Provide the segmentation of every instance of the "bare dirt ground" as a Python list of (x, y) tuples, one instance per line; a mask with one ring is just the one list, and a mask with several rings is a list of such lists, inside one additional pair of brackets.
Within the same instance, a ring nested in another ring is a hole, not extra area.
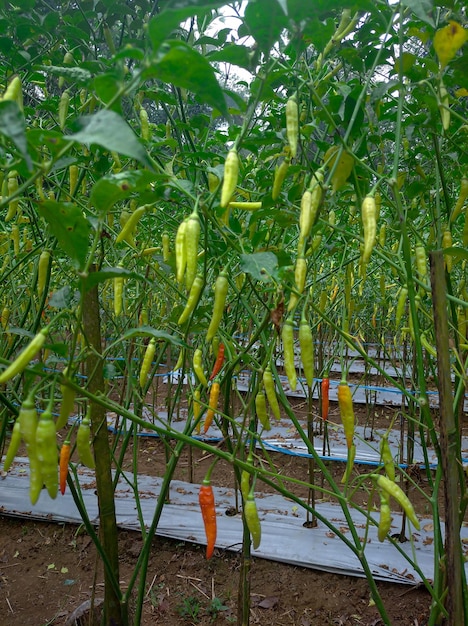
[[(102, 570), (93, 544), (82, 528), (67, 524), (40, 523), (24, 519), (8, 518), (0, 515), (0, 625), (20, 626), (71, 625), (69, 618), (73, 611), (92, 598), (100, 599), (103, 595)], [(204, 547), (157, 537), (153, 544), (146, 584), (143, 625), (214, 624), (236, 623), (240, 557), (239, 553), (217, 550), (211, 560), (205, 560)], [(368, 585), (365, 579), (336, 575), (254, 558), (251, 571), (251, 587), (252, 595), (251, 624), (287, 626), (378, 626), (382, 623), (371, 599)], [(393, 626), (424, 626), (427, 622), (431, 597), (424, 588), (377, 583)], [(152, 438), (139, 438), (139, 471), (144, 474), (163, 475), (165, 464), (165, 450), (162, 441)], [(120, 535), (120, 576), (122, 588), (126, 586), (136, 563), (142, 544), (140, 534), (121, 530)], [(193, 471), (193, 481), (200, 483), (211, 461), (202, 457), (201, 451), (193, 450), (192, 457), (186, 452), (181, 456), (175, 478), (187, 481)], [(287, 475), (305, 477), (307, 472), (307, 459), (275, 453), (273, 462)], [(232, 467), (219, 462), (216, 468), (216, 486), (233, 486)], [(338, 478), (343, 475), (343, 464), (330, 465)], [(75, 623), (83, 626), (89, 622), (83, 618)], [(132, 458), (129, 449), (126, 459), (129, 466)], [(388, 424), (389, 415), (380, 417)]]

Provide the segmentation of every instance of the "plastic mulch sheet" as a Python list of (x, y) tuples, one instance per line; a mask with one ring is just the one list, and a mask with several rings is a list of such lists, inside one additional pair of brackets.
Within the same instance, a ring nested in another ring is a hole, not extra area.
[[(294, 502), (275, 495), (256, 493), (257, 501), (262, 527), (262, 540), (259, 548), (252, 553), (258, 557), (329, 572), (363, 577), (364, 570), (357, 556), (345, 542), (355, 543), (341, 508), (337, 505), (319, 501), (316, 505), (318, 524), (316, 528), (305, 528), (306, 511)], [(433, 579), (434, 556), (433, 551), (433, 525), (431, 519), (420, 519), (421, 529), (407, 528), (406, 535), (410, 540), (395, 547), (388, 539), (381, 543), (377, 540), (377, 526), (367, 524), (363, 514), (353, 510), (351, 514), (359, 541), (366, 541), (365, 553), (370, 569), (376, 579), (408, 584), (417, 584), (424, 578)], [(39, 520), (80, 524), (81, 520), (69, 490), (52, 501), (44, 489), (35, 507), (29, 503), (28, 462), (24, 459), (18, 459), (6, 477), (1, 480), (1, 514)], [(205, 542), (203, 524), (198, 503), (198, 485), (173, 480), (170, 489), (170, 503), (165, 505), (157, 531), (158, 535), (201, 544)], [(234, 506), (234, 494), (232, 490), (215, 487), (218, 529), (217, 548), (237, 551), (241, 550), (242, 526), (240, 514), (230, 516), (225, 513)], [(127, 481), (120, 479), (116, 492), (117, 521), (120, 527), (140, 531), (132, 486), (135, 476), (126, 474)], [(144, 523), (147, 527), (151, 523), (161, 485), (161, 478), (138, 475), (138, 489)], [(94, 477), (91, 471), (79, 468), (79, 475), (83, 498), (90, 520), (97, 524), (98, 514)], [(399, 534), (402, 517), (394, 512), (391, 532)], [(463, 525), (461, 535), (463, 545), (468, 545), (468, 527)], [(330, 521), (345, 539), (341, 538), (325, 523)], [(404, 555), (408, 555), (417, 567), (412, 566)]]

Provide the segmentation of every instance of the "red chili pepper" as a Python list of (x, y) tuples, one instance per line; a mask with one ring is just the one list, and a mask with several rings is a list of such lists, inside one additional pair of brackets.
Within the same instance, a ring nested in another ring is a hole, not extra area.
[(211, 374), (209, 379), (210, 381), (214, 379), (215, 377), (220, 371), (223, 365), (225, 356), (225, 346), (222, 342), (219, 345), (217, 357)]
[(60, 490), (62, 495), (64, 495), (66, 488), (66, 483), (68, 472), (68, 466), (71, 452), (70, 441), (66, 440), (62, 445), (60, 453)]
[(217, 533), (216, 513), (213, 489), (210, 483), (210, 478), (205, 477), (200, 487), (199, 496), (199, 502), (204, 523), (207, 542), (206, 557), (207, 559), (211, 558), (214, 551)]
[(322, 418), (325, 422), (327, 420), (329, 411), (329, 382), (330, 382), (328, 377), (323, 377), (321, 384), (321, 390), (322, 412)]

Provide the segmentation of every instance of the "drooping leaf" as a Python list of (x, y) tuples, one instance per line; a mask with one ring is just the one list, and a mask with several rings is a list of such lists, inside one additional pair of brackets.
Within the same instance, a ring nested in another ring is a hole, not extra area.
[(256, 280), (268, 282), (278, 269), (278, 260), (275, 254), (271, 252), (259, 252), (261, 253), (247, 254), (242, 254), (241, 257), (240, 264), (242, 271), (251, 275)]
[(178, 337), (171, 334), (165, 331), (156, 329), (152, 327), (148, 326), (141, 326), (141, 327), (130, 329), (122, 334), (122, 339), (126, 340), (137, 336), (141, 336), (152, 337), (158, 340), (166, 341), (180, 347), (186, 346), (186, 343)]
[(37, 68), (49, 74), (57, 76), (62, 76), (68, 79), (70, 83), (77, 85), (87, 84), (92, 78), (92, 74), (87, 70), (83, 68), (79, 67), (71, 67), (49, 66), (40, 66)]
[(83, 280), (83, 286), (85, 291), (89, 291), (93, 287), (98, 284), (107, 280), (115, 278), (122, 278), (127, 279), (134, 278), (137, 280), (145, 281), (149, 283), (150, 281), (142, 275), (119, 266), (120, 267), (107, 267), (96, 272), (89, 273)]
[(152, 18), (148, 25), (148, 32), (152, 45), (155, 52), (183, 21), (195, 15), (199, 15), (202, 10), (214, 9), (227, 4), (222, 0), (175, 0), (164, 5), (164, 9), (157, 15)]
[(161, 45), (150, 66), (142, 72), (145, 78), (156, 78), (164, 82), (189, 90), (202, 100), (224, 115), (228, 116), (227, 106), (223, 92), (216, 79), (214, 71), (207, 59), (188, 45), (178, 40), (170, 40)]
[(232, 44), (229, 44), (207, 56), (211, 60), (209, 61), (223, 62), (239, 66), (250, 71), (252, 65), (251, 58), (251, 49), (245, 46)]
[(4, 101), (0, 103), (0, 133), (9, 138), (20, 152), (26, 163), (28, 170), (32, 170), (32, 163), (31, 158), (28, 152), (26, 136), (26, 129), (24, 117), (17, 103), (13, 101)]
[(107, 110), (102, 110), (94, 115), (78, 118), (77, 123), (79, 127), (78, 131), (70, 135), (65, 136), (65, 140), (83, 143), (87, 145), (97, 144), (110, 151), (114, 151), (125, 155), (135, 159), (151, 169), (153, 169), (152, 163), (144, 147), (130, 127), (121, 116), (113, 111)]
[(144, 190), (151, 182), (157, 178), (155, 174), (146, 170), (129, 170), (113, 174), (108, 174), (98, 180), (96, 184), (92, 187), (90, 198), (91, 205), (95, 206), (99, 213), (105, 215), (116, 202), (125, 198), (135, 192)]
[(435, 23), (432, 14), (434, 7), (433, 0), (402, 0), (402, 4), (407, 7), (411, 9), (416, 16), (421, 20), (432, 26), (435, 26)]
[(48, 306), (58, 309), (69, 308), (75, 305), (79, 302), (80, 296), (79, 292), (72, 289), (68, 284), (57, 291), (54, 292), (48, 301)]
[(52, 233), (56, 237), (61, 248), (70, 258), (74, 266), (79, 270), (83, 270), (86, 262), (89, 243), (89, 234), (91, 226), (79, 207), (72, 203), (49, 200), (38, 203), (38, 210), (40, 214), (47, 222)]
[(276, 0), (257, 0), (248, 4), (245, 11), (245, 23), (251, 35), (256, 41), (259, 47), (264, 53), (268, 53), (273, 45), (277, 42), (283, 29), (289, 25), (283, 9), (279, 5)]

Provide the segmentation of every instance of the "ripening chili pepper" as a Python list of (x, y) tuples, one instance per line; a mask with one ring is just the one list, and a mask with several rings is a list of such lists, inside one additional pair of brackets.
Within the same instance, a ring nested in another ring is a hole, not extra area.
[[(334, 168), (333, 174), (331, 178), (332, 188), (333, 194), (344, 186), (350, 175), (354, 166), (354, 157), (343, 149), (340, 154), (340, 146), (331, 146), (324, 155), (324, 161), (326, 165), (332, 169)], [(339, 153), (340, 155), (339, 160), (335, 168), (335, 163), (338, 157)]]
[(193, 362), (193, 369), (195, 374), (199, 381), (203, 386), (207, 386), (208, 382), (204, 373), (202, 362), (202, 351), (199, 347), (194, 351)]
[(23, 372), (26, 368), (31, 360), (39, 353), (45, 342), (48, 331), (48, 327), (45, 327), (37, 334), (16, 358), (0, 375), (0, 384), (5, 383), (16, 375)]
[(347, 459), (346, 468), (343, 476), (341, 482), (343, 484), (347, 484), (351, 476), (354, 465), (354, 463), (356, 452), (356, 447), (354, 442), (348, 450), (347, 455)]
[(122, 229), (116, 238), (116, 243), (120, 243), (122, 241), (128, 241), (129, 234), (133, 237), (136, 226), (149, 207), (149, 205), (143, 205), (143, 206), (136, 208), (125, 223)]
[(0, 322), (2, 329), (6, 329), (8, 325), (11, 313), (10, 307), (6, 306), (2, 309), (2, 311), (0, 317)]
[(15, 223), (11, 229), (11, 238), (13, 242), (13, 246), (14, 256), (18, 256), (20, 252), (20, 232), (18, 227)]
[(37, 286), (38, 296), (41, 297), (44, 291), (47, 281), (49, 271), (50, 259), (50, 253), (48, 250), (44, 250), (40, 255), (38, 263), (38, 271)]
[[(59, 415), (56, 422), (56, 431), (60, 430), (66, 425), (71, 414), (74, 408), (74, 403), (76, 395), (75, 390), (62, 383), (60, 386), (62, 397), (62, 401), (60, 407)], [(63, 375), (67, 379), (68, 368), (64, 368)]]
[(176, 274), (176, 278), (178, 283), (182, 283), (186, 267), (187, 260), (187, 256), (185, 235), (187, 223), (186, 218), (179, 226), (176, 234), (175, 241)]
[(324, 176), (324, 170), (321, 168), (314, 173), (309, 187), (304, 193), (301, 200), (301, 205), (299, 221), (300, 233), (299, 239), (304, 242), (308, 238), (317, 218), (318, 212), (322, 199), (323, 192), (322, 189), (322, 184)]
[(207, 332), (206, 337), (206, 341), (209, 342), (213, 339), (219, 327), (223, 314), (229, 285), (227, 277), (227, 274), (224, 270), (216, 279), (214, 290), (214, 297), (213, 312)]
[(209, 378), (210, 381), (214, 379), (216, 375), (220, 372), (222, 367), (224, 363), (225, 353), (225, 345), (222, 343), (220, 343), (218, 348), (217, 357), (213, 369)]
[(282, 338), (284, 354), (284, 366), (287, 377), (291, 387), (291, 391), (295, 391), (297, 384), (297, 377), (294, 359), (294, 324), (293, 319), (290, 315), (284, 322), (282, 330)]
[(206, 558), (209, 559), (213, 554), (216, 541), (217, 531), (217, 526), (214, 493), (210, 481), (210, 476), (211, 470), (210, 470), (200, 486), (199, 495), (199, 502), (203, 519), (207, 543)]
[(65, 126), (69, 108), (70, 98), (68, 91), (64, 91), (61, 96), (59, 103), (58, 111), (59, 125), (61, 130), (63, 130)]
[(247, 499), (250, 491), (250, 472), (246, 471), (247, 470), (242, 470), (241, 477), (241, 493), (244, 501), (245, 503)]
[(78, 181), (79, 171), (79, 167), (75, 164), (73, 164), (69, 166), (69, 195), (71, 199), (74, 195), (77, 187)]
[(330, 382), (328, 376), (323, 376), (321, 383), (321, 416), (324, 421), (328, 420), (329, 406), (329, 386)]
[(362, 253), (362, 260), (363, 266), (367, 264), (370, 258), (376, 239), (377, 226), (376, 211), (377, 213), (375, 198), (369, 195), (364, 198), (361, 207), (361, 214), (364, 236), (364, 247)]
[(38, 419), (37, 418), (37, 413), (34, 402), (34, 397), (31, 392), (21, 405), (18, 418), (20, 425), (21, 436), (25, 444), (29, 463), (30, 481), (29, 490), (31, 503), (34, 505), (37, 501), (42, 489), (43, 481), (41, 471), (41, 465), (38, 458), (37, 451), (36, 435)]
[[(443, 249), (452, 247), (452, 235), (450, 229), (446, 228), (443, 233), (442, 238), (442, 247)], [(453, 262), (453, 257), (449, 254), (444, 255), (445, 261), (445, 265), (447, 273), (451, 273)]]
[(214, 193), (217, 191), (219, 183), (219, 179), (214, 173), (209, 171), (207, 175), (208, 179), (208, 186), (210, 193)]
[(253, 549), (257, 549), (261, 542), (261, 525), (254, 495), (253, 484), (247, 498), (244, 502), (244, 514), (247, 525), (252, 538)]
[(338, 387), (338, 402), (345, 435), (348, 449), (349, 450), (353, 444), (355, 420), (350, 387), (345, 380), (342, 380)]
[(401, 488), (394, 482), (385, 476), (372, 474), (370, 477), (377, 481), (377, 485), (395, 499), (405, 512), (408, 518), (413, 524), (419, 531), (420, 524), (413, 507), (409, 499)]
[(312, 331), (306, 316), (304, 307), (302, 311), (299, 327), (299, 343), (301, 356), (301, 360), (304, 374), (309, 389), (311, 389), (313, 385), (314, 373), (314, 349)]
[(425, 249), (422, 244), (417, 244), (415, 248), (415, 254), (416, 266), (420, 280), (424, 280), (427, 275), (427, 263)]
[(21, 443), (21, 435), (20, 424), (19, 419), (16, 419), (13, 427), (10, 442), (7, 451), (3, 467), (3, 472), (8, 472), (17, 453)]
[(298, 103), (295, 95), (289, 98), (286, 104), (286, 133), (292, 158), (295, 158), (297, 153), (299, 133), (299, 124)]
[(197, 275), (194, 280), (191, 287), (187, 301), (186, 305), (180, 316), (178, 320), (178, 325), (182, 325), (187, 321), (192, 313), (195, 309), (197, 305), (204, 287), (204, 281), (203, 276)]
[(68, 466), (71, 453), (71, 447), (70, 440), (67, 438), (63, 444), (60, 451), (59, 472), (60, 476), (59, 480), (60, 490), (61, 494), (64, 495), (66, 489), (66, 485), (68, 472)]
[(273, 182), (272, 193), (272, 199), (275, 200), (280, 196), (281, 188), (289, 168), (290, 162), (290, 158), (285, 158), (279, 166), (275, 169), (275, 173)]
[(230, 209), (238, 209), (246, 211), (250, 211), (252, 212), (256, 211), (262, 207), (262, 201), (236, 201), (234, 202), (229, 202), (228, 207)]
[(6, 90), (3, 95), (1, 99), (5, 101), (12, 101), (16, 102), (22, 109), (22, 85), (20, 77), (15, 75), (8, 85)]
[(200, 220), (197, 212), (193, 211), (189, 217), (185, 229), (186, 268), (185, 278), (187, 290), (190, 290), (196, 276), (198, 259), (198, 247), (200, 235)]
[(90, 409), (89, 408), (86, 416), (82, 419), (77, 432), (76, 442), (79, 459), (82, 464), (91, 469), (95, 469), (95, 461), (91, 446), (90, 417)]
[(455, 221), (462, 211), (465, 201), (468, 197), (468, 177), (463, 176), (461, 180), (461, 185), (459, 195), (456, 203), (451, 214), (450, 221)]
[(126, 210), (122, 210), (120, 215), (119, 220), (122, 230), (126, 229), (125, 230), (125, 235), (124, 239), (131, 247), (136, 248), (136, 243), (133, 235), (134, 231), (134, 228), (130, 229), (125, 228), (132, 216), (132, 212)]
[(239, 159), (236, 148), (232, 148), (227, 155), (224, 168), (224, 176), (222, 185), (220, 206), (226, 209), (237, 186), (239, 170)]
[(58, 459), (56, 437), (56, 429), (52, 414), (54, 398), (52, 397), (48, 406), (41, 415), (38, 422), (36, 432), (37, 457), (41, 465), (41, 473), (43, 482), (51, 498), (55, 500), (58, 490)]
[(199, 434), (201, 429), (200, 426), (200, 418), (202, 410), (202, 406), (200, 401), (201, 395), (200, 389), (196, 389), (193, 394), (192, 404), (193, 410), (193, 416), (196, 426), (195, 426), (197, 434)]
[[(18, 190), (18, 176), (16, 171), (14, 169), (8, 173), (7, 184), (7, 191), (9, 197), (13, 196)], [(5, 218), (5, 222), (8, 222), (15, 218), (18, 209), (19, 203), (18, 198), (14, 198), (9, 201), (7, 214)]]
[(380, 442), (380, 453), (382, 461), (384, 464), (385, 472), (388, 478), (394, 482), (395, 480), (395, 466), (393, 457), (388, 440), (387, 435), (384, 435)]
[(151, 338), (146, 348), (143, 360), (140, 371), (139, 378), (139, 384), (142, 389), (146, 384), (148, 375), (150, 371), (155, 353), (156, 349), (156, 342), (155, 338)]
[(263, 384), (266, 394), (267, 399), (271, 408), (273, 415), (278, 421), (281, 417), (280, 409), (277, 397), (275, 384), (270, 366), (267, 366), (264, 372), (263, 377)]
[(144, 141), (148, 141), (150, 138), (149, 120), (147, 110), (142, 106), (139, 111), (140, 124), (141, 130), (141, 136)]
[(114, 312), (115, 316), (120, 316), (122, 312), (123, 308), (123, 290), (124, 278), (119, 276), (113, 279), (114, 297)]
[(255, 401), (255, 408), (257, 417), (263, 429), (267, 431), (271, 429), (270, 421), (268, 415), (266, 400), (265, 394), (261, 390), (256, 394)]
[(166, 264), (167, 263), (170, 257), (170, 241), (169, 234), (167, 233), (163, 233), (162, 236), (162, 242), (163, 260)]
[(220, 391), (220, 386), (218, 382), (213, 382), (210, 389), (209, 402), (204, 424), (204, 434), (207, 433), (213, 421), (217, 409)]
[(405, 310), (408, 293), (408, 288), (404, 285), (400, 290), (396, 308), (395, 320), (396, 328), (398, 328)]
[(297, 294), (302, 294), (304, 290), (307, 272), (307, 263), (305, 258), (301, 253), (296, 260), (295, 269), (295, 292), (292, 293), (288, 304), (288, 311), (292, 311), (295, 307), (299, 299), (299, 295)]
[(383, 490), (380, 490), (380, 513), (378, 529), (378, 538), (380, 542), (383, 542), (388, 534), (391, 528), (391, 524), (392, 520), (391, 512), (389, 504), (389, 496), (387, 492)]

